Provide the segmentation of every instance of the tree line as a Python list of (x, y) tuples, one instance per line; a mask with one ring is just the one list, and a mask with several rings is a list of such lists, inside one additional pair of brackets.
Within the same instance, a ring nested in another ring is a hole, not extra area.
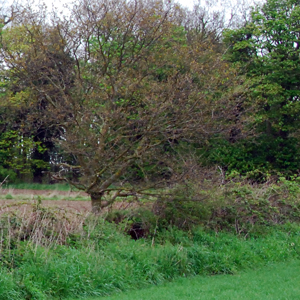
[(233, 11), (229, 21), (226, 13), (212, 12), (198, 4), (190, 11), (173, 2), (127, 0), (77, 0), (66, 14), (48, 10), (44, 5), (35, 8), (20, 5), (7, 7), (1, 22), (0, 61), (0, 180), (9, 175), (10, 180), (33, 181), (40, 182), (50, 180), (65, 181), (91, 195), (94, 212), (122, 197), (138, 197), (186, 180), (191, 168), (218, 166), (228, 175), (242, 175), (257, 181), (263, 181), (270, 174), (283, 173), (289, 177), (299, 171), (299, 137), (298, 133), (299, 105), (299, 37), (300, 17), (299, 0), (270, 0), (260, 6), (254, 6), (246, 17)]

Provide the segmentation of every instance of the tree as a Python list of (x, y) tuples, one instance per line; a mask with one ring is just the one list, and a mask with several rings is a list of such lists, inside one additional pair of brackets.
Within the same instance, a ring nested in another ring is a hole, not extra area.
[[(50, 46), (55, 44), (58, 48), (57, 38), (51, 33), (41, 32), (46, 12), (45, 7), (41, 7), (41, 13), (43, 14), (40, 19), (29, 20), (35, 16), (30, 14), (25, 7), (19, 7), (20, 11), (19, 14), (11, 13), (10, 24), (2, 31), (1, 40), (1, 44), (4, 61), (1, 71), (1, 107), (8, 113), (2, 113), (2, 121), (9, 137), (9, 131), (18, 132), (19, 139), (24, 140), (31, 140), (30, 147), (27, 152), (27, 159), (26, 166), (21, 164), (12, 164), (24, 173), (26, 168), (27, 177), (36, 182), (42, 182), (42, 178), (45, 177), (43, 173), (53, 167), (53, 163), (54, 157), (57, 157), (57, 150), (52, 139), (59, 136), (59, 130), (54, 116), (50, 116), (48, 94), (52, 95), (56, 93), (49, 80), (54, 80), (55, 76), (50, 74), (55, 68), (52, 63), (60, 63), (60, 77), (63, 73), (65, 77), (64, 83), (67, 84), (67, 77), (72, 80), (68, 75), (70, 64), (67, 57), (64, 61), (61, 57), (61, 51)], [(38, 39), (34, 44), (31, 39), (45, 37), (44, 43), (48, 43), (49, 46), (45, 52), (41, 52), (42, 45)], [(13, 147), (11, 138), (9, 142), (14, 149), (21, 148), (17, 138)], [(27, 19), (27, 26), (23, 26), (21, 22)], [(45, 54), (46, 60), (41, 60), (41, 54)], [(22, 72), (22, 67), (26, 67), (26, 72)], [(4, 28), (7, 22), (3, 22)], [(35, 23), (37, 21), (42, 23)]]
[(268, 162), (278, 168), (298, 168), (300, 163), (295, 160), (298, 156), (295, 152), (297, 142), (294, 138), (294, 134), (298, 131), (299, 126), (300, 104), (299, 100), (300, 92), (300, 56), (299, 42), (300, 10), (299, 1), (291, 0), (268, 0), (264, 5), (256, 7), (252, 12), (252, 20), (238, 30), (228, 30), (225, 34), (225, 40), (230, 48), (226, 57), (229, 61), (234, 62), (239, 69), (240, 75), (245, 76), (244, 87), (244, 94), (248, 100), (243, 103), (244, 107), (251, 105), (255, 111), (251, 114), (252, 123), (256, 128), (260, 138), (256, 142), (260, 143), (260, 148), (264, 147), (265, 152), (276, 150), (277, 154), (267, 157)]
[[(1, 170), (0, 175), (3, 181), (7, 174), (10, 176), (8, 180), (13, 181), (17, 179), (22, 180), (31, 180), (33, 173), (37, 170), (47, 170), (48, 165), (42, 157), (45, 153), (47, 149), (42, 144), (41, 140), (36, 139), (32, 130), (28, 130), (28, 126), (26, 126), (25, 116), (32, 112), (24, 99), (30, 98), (30, 92), (21, 80), (11, 73), (6, 60), (2, 62), (2, 67), (0, 75), (0, 95), (1, 99), (0, 108), (0, 158)], [(3, 45), (3, 28), (10, 27), (12, 22), (16, 19), (21, 16), (24, 11), (16, 2), (10, 5), (1, 5), (0, 24), (0, 48), (5, 47), (5, 42)], [(20, 36), (21, 32), (14, 37)]]
[[(61, 151), (60, 171), (53, 176), (58, 180), (64, 180), (91, 195), (93, 211), (97, 212), (115, 201), (117, 197), (139, 197), (142, 193), (150, 194), (153, 187), (162, 188), (169, 184), (178, 174), (183, 172), (185, 158), (181, 154), (189, 143), (205, 139), (208, 134), (219, 132), (223, 129), (223, 117), (225, 113), (226, 92), (231, 75), (228, 64), (222, 61), (219, 50), (208, 37), (205, 41), (200, 39), (190, 40), (181, 24), (181, 10), (178, 5), (166, 4), (160, 1), (83, 1), (76, 4), (71, 11), (72, 18), (68, 19), (54, 15), (50, 24), (29, 10), (3, 33), (3, 46), (1, 55), (13, 76), (30, 87), (30, 96), (26, 100), (45, 104), (44, 117), (60, 131), (54, 142)], [(136, 171), (142, 179), (136, 185), (135, 175)]]

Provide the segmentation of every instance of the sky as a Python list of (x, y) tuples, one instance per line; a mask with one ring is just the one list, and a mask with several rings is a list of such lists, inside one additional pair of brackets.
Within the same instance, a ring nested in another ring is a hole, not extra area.
[[(70, 2), (72, 1), (62, 0), (44, 0), (45, 4), (46, 2), (49, 7), (51, 2), (52, 4), (53, 2), (54, 6), (59, 7), (63, 4), (62, 3), (66, 2)], [(176, 0), (177, 3), (178, 1), (181, 5), (191, 9), (192, 7), (193, 9), (194, 0)]]
[(182, 4), (184, 6), (190, 8), (194, 7), (193, 6), (194, 1), (192, 0), (179, 0), (178, 2)]
[[(25, 2), (29, 1), (32, 3), (45, 2), (48, 7), (52, 7), (52, 3), (55, 7), (59, 8), (63, 7), (63, 4), (72, 2), (72, 0), (0, 0), (0, 4), (3, 3), (6, 5), (8, 5), (15, 1), (20, 3), (24, 3), (25, 5)], [(206, 2), (214, 3), (216, 8), (217, 6), (218, 8), (218, 0), (175, 0), (175, 2), (179, 2), (182, 6), (192, 9), (194, 5), (194, 3), (199, 1), (204, 7)], [(233, 4), (237, 2), (238, 1), (245, 1), (243, 0), (228, 0), (228, 3)], [(248, 2), (256, 1), (255, 0), (250, 0), (245, 0)], [(257, 1), (260, 2), (264, 0), (256, 0)], [(222, 3), (226, 2), (226, 0), (225, 1), (223, 0)]]
[[(179, 3), (183, 6), (187, 8), (192, 9), (194, 5), (194, 3), (199, 3), (200, 1), (201, 6), (206, 6), (208, 2), (211, 9), (212, 7), (214, 11), (218, 10), (217, 11), (222, 7), (221, 5), (223, 4), (223, 9), (225, 5), (225, 9), (230, 11), (230, 9), (234, 8), (238, 2), (241, 3), (248, 3), (248, 4), (256, 2), (260, 3), (261, 2), (266, 1), (264, 0), (172, 0)], [(51, 9), (52, 5), (56, 8), (64, 10), (63, 9), (63, 5), (66, 3), (71, 3), (74, 1), (72, 0), (0, 0), (0, 4), (4, 2), (5, 6), (10, 4), (13, 2), (25, 3), (26, 2), (36, 3), (40, 3), (44, 2)], [(142, 1), (144, 0), (139, 0)]]

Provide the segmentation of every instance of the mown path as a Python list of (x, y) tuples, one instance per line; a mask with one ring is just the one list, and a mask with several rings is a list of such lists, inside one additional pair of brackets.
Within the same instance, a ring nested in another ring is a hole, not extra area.
[(163, 285), (116, 295), (111, 297), (89, 298), (89, 300), (158, 300), (243, 300), (300, 300), (300, 261), (293, 261), (284, 263), (277, 263), (259, 270), (252, 270), (234, 275), (198, 276), (191, 278), (182, 278)]

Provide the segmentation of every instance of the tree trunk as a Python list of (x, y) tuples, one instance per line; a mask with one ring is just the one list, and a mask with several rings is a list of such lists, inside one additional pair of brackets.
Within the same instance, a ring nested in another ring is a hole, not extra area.
[(97, 214), (99, 214), (101, 212), (102, 208), (102, 202), (103, 192), (94, 192), (90, 194), (91, 198), (92, 206), (92, 213)]

